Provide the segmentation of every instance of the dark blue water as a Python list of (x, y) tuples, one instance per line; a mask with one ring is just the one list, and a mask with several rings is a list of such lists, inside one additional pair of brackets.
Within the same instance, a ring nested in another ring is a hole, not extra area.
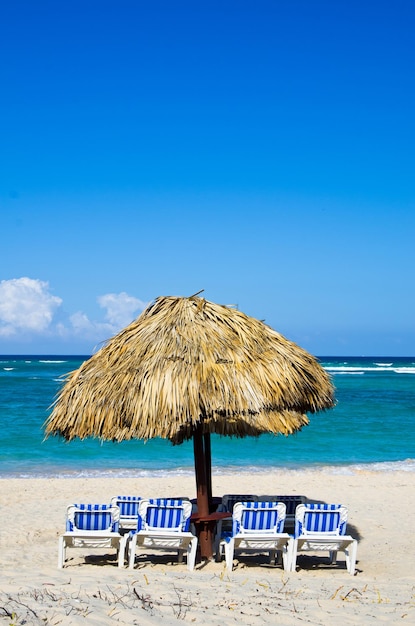
[[(329, 466), (336, 471), (347, 471), (347, 467), (370, 464), (373, 468), (415, 470), (415, 358), (321, 357), (321, 363), (332, 376), (336, 391), (337, 404), (334, 409), (310, 416), (310, 424), (297, 434), (288, 437), (265, 435), (258, 438), (234, 439), (212, 436), (212, 463), (214, 472), (259, 471), (276, 467), (297, 468)], [(88, 357), (60, 356), (7, 356), (0, 357), (0, 477), (69, 476), (109, 475), (124, 476), (193, 471), (193, 450), (191, 441), (176, 447), (164, 440), (132, 441), (117, 444), (95, 440), (65, 442), (57, 438), (44, 439), (43, 425), (50, 411), (50, 407), (62, 383), (59, 377), (78, 367)]]

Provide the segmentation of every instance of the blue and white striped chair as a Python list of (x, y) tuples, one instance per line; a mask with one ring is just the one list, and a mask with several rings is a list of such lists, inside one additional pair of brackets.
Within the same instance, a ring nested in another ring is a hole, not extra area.
[(270, 502), (247, 501), (234, 504), (233, 512), (233, 521), (232, 536), (224, 538), (221, 542), (225, 553), (226, 566), (228, 571), (232, 571), (235, 551), (256, 553), (269, 552), (271, 562), (275, 561), (275, 552), (281, 552), (284, 569), (289, 571), (291, 560), (291, 538), (289, 534), (284, 532), (284, 527), (286, 508), (285, 503)]
[(286, 514), (285, 523), (284, 527), (286, 531), (290, 533), (294, 533), (295, 519), (295, 514), (297, 506), (306, 502), (306, 497), (301, 495), (274, 495), (270, 496), (266, 495), (262, 495), (257, 498), (258, 501), (268, 501), (283, 502), (286, 506)]
[(119, 520), (120, 512), (118, 507), (105, 504), (74, 504), (67, 507), (66, 532), (59, 538), (58, 553), (58, 567), (62, 568), (66, 559), (66, 550), (68, 547), (79, 548), (104, 548), (113, 547), (117, 549), (118, 563), (119, 568), (124, 566), (124, 559), (125, 545), (119, 530)]
[(137, 528), (139, 502), (141, 501), (141, 497), (132, 495), (120, 495), (112, 497), (111, 501), (111, 505), (120, 507), (120, 517), (119, 522), (120, 532), (132, 530)]
[(298, 506), (296, 510), (295, 530), (291, 562), (292, 571), (296, 570), (298, 552), (312, 552), (329, 551), (330, 563), (335, 564), (337, 560), (337, 552), (340, 551), (345, 553), (347, 571), (354, 576), (357, 551), (357, 540), (346, 534), (348, 512), (346, 507), (339, 504), (330, 504), (309, 503)]
[(192, 505), (190, 501), (162, 498), (160, 499), (142, 499), (139, 505), (137, 530), (129, 532), (127, 546), (130, 570), (134, 567), (136, 548), (147, 548), (166, 551), (178, 551), (179, 562), (182, 562), (183, 554), (187, 553), (187, 566), (189, 570), (194, 570), (198, 540), (190, 531), (190, 518), (192, 511)]
[(217, 562), (221, 561), (223, 555), (224, 545), (224, 540), (228, 539), (232, 534), (232, 514), (234, 506), (237, 502), (255, 501), (258, 499), (257, 495), (251, 494), (226, 494), (222, 496), (222, 501), (217, 508), (217, 512), (223, 513), (228, 512), (230, 513), (229, 517), (217, 521), (214, 542), (215, 558)]

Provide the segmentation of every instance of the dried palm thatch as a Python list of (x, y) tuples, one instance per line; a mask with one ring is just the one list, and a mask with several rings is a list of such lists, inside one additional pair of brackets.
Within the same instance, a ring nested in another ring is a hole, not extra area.
[(334, 392), (329, 376), (312, 356), (265, 324), (233, 308), (215, 304), (199, 297), (159, 297), (131, 324), (113, 338), (77, 370), (69, 374), (46, 423), (46, 435), (60, 435), (68, 440), (93, 436), (106, 440), (148, 439), (156, 437), (166, 438), (176, 444), (191, 438), (196, 428), (201, 428), (201, 432), (242, 437), (271, 433), (291, 434), (308, 423), (307, 412), (313, 413), (334, 406)]

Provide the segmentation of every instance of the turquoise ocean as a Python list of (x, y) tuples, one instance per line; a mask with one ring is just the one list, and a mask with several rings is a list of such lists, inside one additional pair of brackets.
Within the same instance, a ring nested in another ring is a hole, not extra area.
[[(295, 470), (316, 469), (344, 473), (365, 469), (392, 471), (398, 469), (415, 472), (415, 357), (319, 357), (321, 365), (331, 374), (336, 391), (336, 407), (328, 411), (310, 415), (310, 424), (297, 434), (288, 437), (265, 435), (255, 438), (236, 439), (212, 436), (212, 459), (213, 473), (258, 472), (282, 468)], [(193, 451), (191, 441), (175, 447), (165, 440), (135, 441), (115, 443), (92, 440), (67, 442), (55, 437), (44, 440), (43, 426), (62, 381), (61, 376), (79, 367), (88, 356), (7, 356), (0, 356), (0, 478), (113, 476), (120, 477), (193, 473)]]

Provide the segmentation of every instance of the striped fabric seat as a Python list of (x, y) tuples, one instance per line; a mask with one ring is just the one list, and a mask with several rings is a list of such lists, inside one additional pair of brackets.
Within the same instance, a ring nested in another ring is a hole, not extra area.
[(128, 530), (137, 528), (139, 502), (141, 501), (141, 497), (133, 495), (119, 495), (113, 497), (111, 500), (111, 504), (119, 507), (120, 511), (120, 526), (121, 530)]
[(274, 562), (276, 552), (281, 553), (285, 570), (290, 570), (291, 536), (283, 532), (286, 508), (284, 503), (261, 501), (246, 501), (235, 503), (233, 511), (233, 524), (231, 536), (222, 538), (220, 548), (224, 548), (227, 571), (232, 571), (234, 555), (236, 551), (242, 552), (269, 553), (271, 562)]
[[(228, 540), (232, 535), (232, 518), (230, 514), (229, 519), (226, 518), (219, 520), (216, 526), (215, 537), (214, 541), (215, 547), (216, 561), (219, 562), (222, 557), (222, 549), (223, 547), (222, 540)], [(253, 494), (226, 494), (222, 496), (222, 501), (217, 508), (217, 512), (223, 513), (228, 512), (232, 514), (234, 506), (237, 502), (256, 501), (258, 497)]]
[(242, 509), (240, 517), (234, 513), (233, 520), (233, 535), (241, 532), (246, 533), (259, 532), (268, 533), (271, 531), (278, 533), (283, 532), (285, 519), (283, 512), (285, 507), (278, 507), (278, 503), (264, 501), (260, 502), (256, 501), (247, 501), (241, 503)]
[(192, 511), (192, 503), (188, 500), (160, 498), (156, 499), (144, 499), (140, 502), (138, 514), (139, 518), (136, 531), (129, 532), (127, 547), (129, 554), (129, 567), (134, 568), (136, 547), (158, 549), (166, 551), (173, 550), (178, 552), (179, 562), (181, 561), (185, 552), (187, 553), (187, 565), (189, 570), (194, 569), (197, 545), (197, 538), (189, 531), (190, 519)]
[(141, 497), (137, 496), (125, 495), (114, 496), (111, 500), (111, 503), (119, 507), (120, 511), (120, 516), (134, 516), (138, 515), (138, 507)]
[(118, 532), (119, 528), (119, 516), (114, 516), (114, 509), (111, 505), (103, 504), (87, 504), (82, 503), (69, 506), (68, 511), (66, 525), (66, 530), (70, 532), (87, 531), (103, 531)]
[(185, 520), (184, 509), (180, 500), (169, 500), (159, 499), (155, 501), (153, 500), (149, 500), (149, 505), (146, 510), (146, 519), (142, 521), (142, 527), (149, 529), (153, 529), (184, 530), (188, 530), (188, 526), (190, 523), (190, 516)]
[(118, 566), (122, 567), (124, 563), (124, 552), (125, 546), (119, 531), (119, 522), (120, 512), (118, 507), (105, 504), (86, 504), (82, 503), (78, 504), (69, 505), (67, 509), (66, 532), (59, 538), (58, 555), (58, 567), (63, 568), (66, 556), (66, 549), (69, 547), (80, 548), (102, 548), (113, 547), (117, 549), (118, 559)]
[(309, 503), (306, 507), (303, 517), (296, 519), (295, 535), (296, 537), (301, 535), (303, 531), (309, 533), (332, 533), (338, 535), (344, 535), (346, 530), (347, 520), (347, 512), (344, 507), (338, 504), (331, 504)]
[(295, 529), (291, 567), (292, 571), (296, 570), (298, 552), (313, 552), (328, 551), (331, 565), (337, 562), (337, 552), (345, 552), (347, 570), (354, 575), (357, 550), (357, 541), (350, 536), (345, 534), (346, 530), (348, 514), (347, 508), (339, 504), (306, 503), (298, 506), (296, 512)]
[(149, 501), (152, 504), (159, 506), (181, 506), (184, 500), (185, 501), (190, 501), (186, 498), (150, 498)]

